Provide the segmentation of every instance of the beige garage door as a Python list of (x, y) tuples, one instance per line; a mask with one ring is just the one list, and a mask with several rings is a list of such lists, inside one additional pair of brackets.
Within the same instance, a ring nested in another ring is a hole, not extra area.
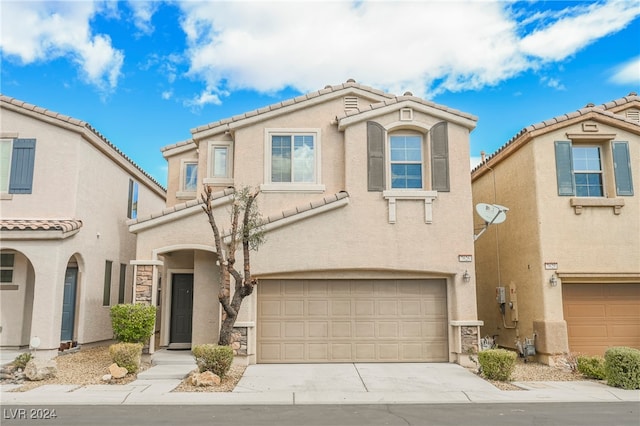
[(564, 317), (567, 322), (570, 352), (597, 355), (603, 355), (607, 348), (613, 346), (628, 346), (640, 349), (640, 284), (563, 284)]
[(258, 286), (257, 358), (259, 363), (367, 362), (401, 362), (422, 361), (435, 362), (448, 361), (446, 282), (442, 280), (261, 280)]

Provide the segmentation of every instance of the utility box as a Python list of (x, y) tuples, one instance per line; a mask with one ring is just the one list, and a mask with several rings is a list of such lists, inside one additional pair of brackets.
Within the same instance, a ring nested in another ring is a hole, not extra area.
[(509, 286), (509, 300), (510, 304), (509, 305), (511, 312), (511, 319), (514, 323), (518, 321), (518, 313), (517, 294), (516, 287), (515, 283), (511, 282)]
[(497, 287), (496, 290), (496, 299), (497, 303), (502, 304), (506, 303), (506, 292), (505, 287)]

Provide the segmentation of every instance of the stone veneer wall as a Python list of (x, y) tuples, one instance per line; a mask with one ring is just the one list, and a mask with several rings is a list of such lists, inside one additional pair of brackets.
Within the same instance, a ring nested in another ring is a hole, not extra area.
[(234, 352), (234, 355), (247, 356), (247, 327), (234, 327), (234, 331), (232, 332), (231, 341), (231, 346)]
[(478, 343), (478, 331), (479, 327), (475, 326), (461, 326), (461, 348), (463, 354), (471, 354), (479, 352)]
[(135, 299), (134, 303), (140, 303), (148, 305), (152, 304), (152, 295), (153, 273), (153, 265), (138, 265), (137, 268), (136, 282), (135, 293)]

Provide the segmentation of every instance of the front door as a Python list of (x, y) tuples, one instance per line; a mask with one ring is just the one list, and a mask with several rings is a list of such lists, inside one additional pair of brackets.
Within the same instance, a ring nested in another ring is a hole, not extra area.
[(69, 341), (73, 340), (73, 334), (75, 318), (75, 310), (78, 268), (67, 268), (65, 274), (62, 315), (61, 336), (61, 341)]
[(190, 343), (192, 336), (193, 291), (193, 274), (173, 274), (172, 279), (171, 323), (170, 338), (170, 343)]

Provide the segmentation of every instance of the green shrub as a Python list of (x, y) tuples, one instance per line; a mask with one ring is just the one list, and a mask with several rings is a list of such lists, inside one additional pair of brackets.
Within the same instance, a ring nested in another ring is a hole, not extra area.
[(156, 315), (156, 306), (137, 304), (119, 304), (111, 307), (111, 317), (113, 330), (115, 339), (121, 342), (133, 343), (146, 342), (154, 332), (154, 328)]
[(136, 373), (140, 368), (143, 343), (118, 343), (110, 346), (109, 351), (112, 361), (120, 367), (126, 368), (129, 373)]
[(515, 367), (517, 355), (515, 352), (502, 349), (491, 349), (478, 352), (478, 359), (482, 373), (487, 379), (491, 380), (508, 381)]
[(195, 360), (200, 372), (210, 371), (222, 378), (226, 376), (232, 365), (234, 355), (232, 349), (228, 346), (220, 346), (212, 344), (204, 344), (200, 345), (196, 345), (192, 350)]
[(32, 354), (28, 352), (26, 352), (19, 355), (14, 359), (13, 363), (16, 367), (21, 369), (24, 370), (27, 364), (31, 359), (32, 358)]
[(613, 347), (606, 350), (605, 355), (605, 363), (604, 367), (606, 380), (608, 385), (625, 389), (640, 389), (640, 350), (627, 347)]
[(582, 355), (577, 357), (577, 371), (584, 375), (585, 377), (594, 379), (603, 380), (605, 377), (605, 369), (604, 371), (605, 362), (604, 358), (600, 356), (592, 356)]

